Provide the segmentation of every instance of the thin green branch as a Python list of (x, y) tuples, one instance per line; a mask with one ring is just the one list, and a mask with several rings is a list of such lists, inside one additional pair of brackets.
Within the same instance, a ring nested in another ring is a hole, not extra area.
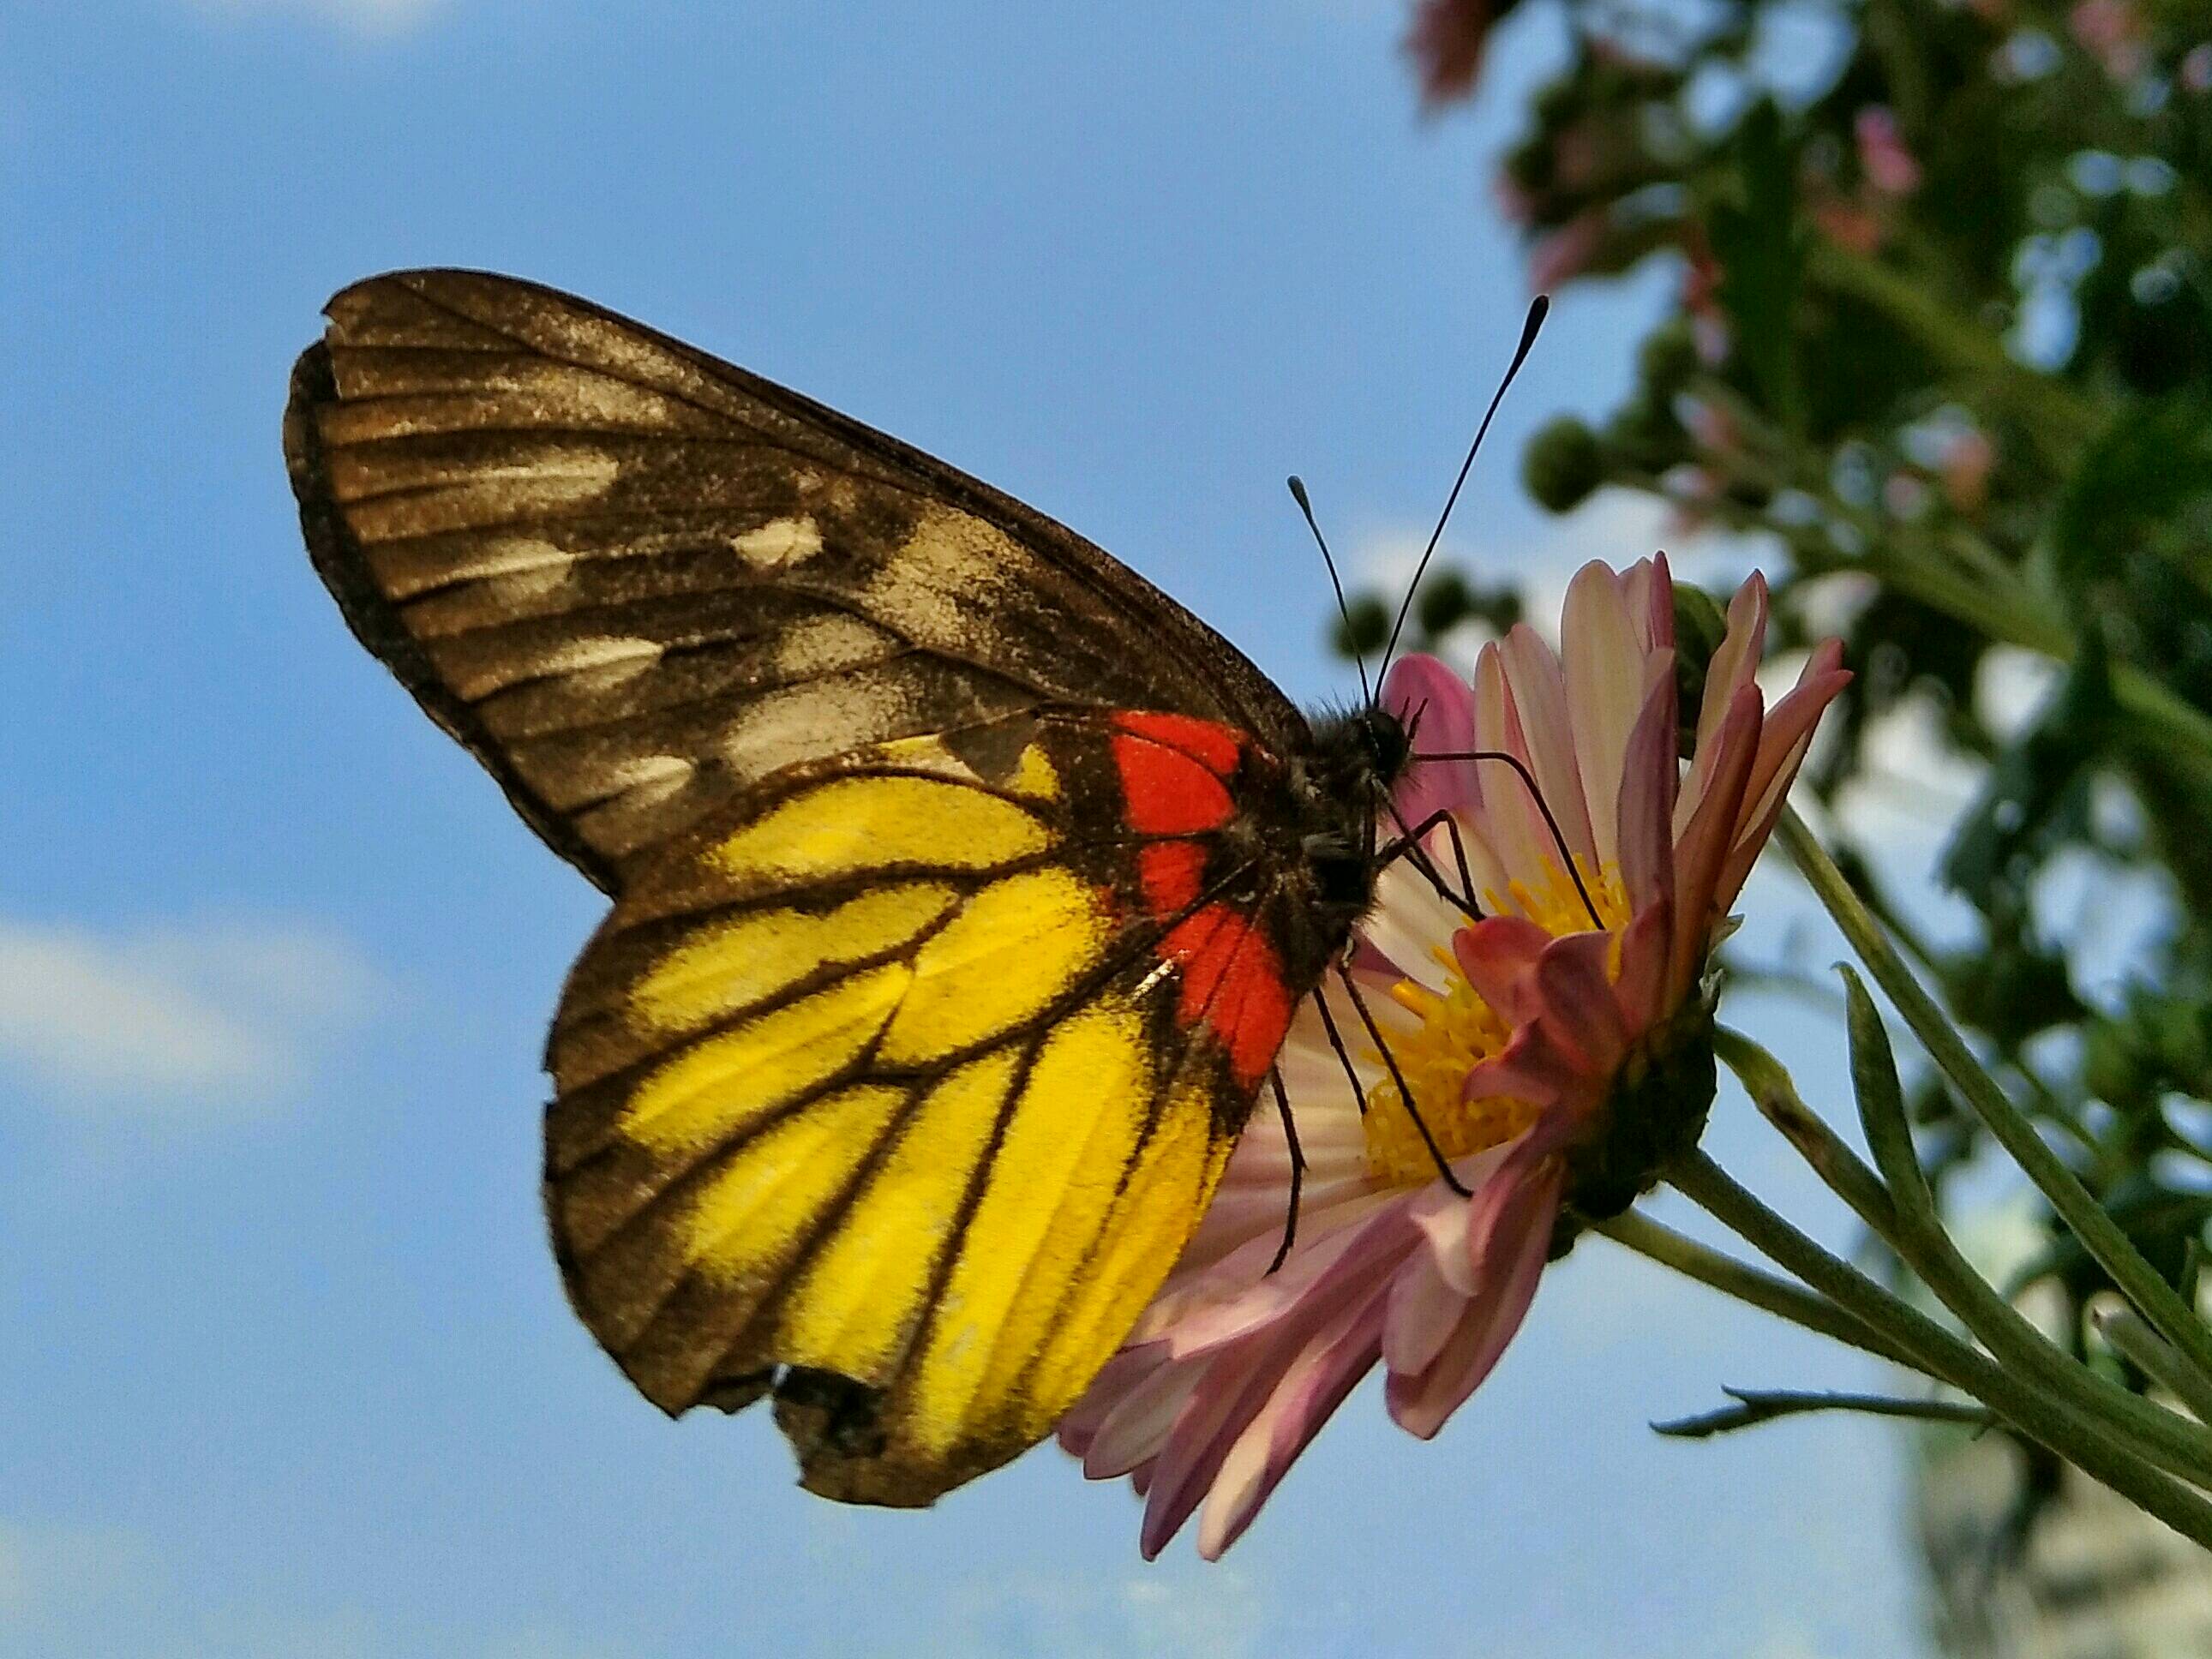
[(2179, 1355), (2117, 1295), (2105, 1291), (2094, 1302), (2089, 1313), (2093, 1325), (2112, 1346), (2181, 1401), (2202, 1422), (2212, 1424), (2212, 1388), (2182, 1361)]
[(1632, 1210), (1595, 1226), (1593, 1230), (1629, 1249), (1732, 1297), (1795, 1324), (1908, 1369), (1921, 1369), (1905, 1348), (1844, 1312), (1832, 1302), (1789, 1280), (1765, 1272), (1683, 1235)]
[(1651, 1424), (1656, 1432), (1673, 1437), (1702, 1439), (1790, 1417), (1820, 1413), (1839, 1412), (1935, 1421), (1985, 1429), (1996, 1422), (1996, 1415), (1984, 1407), (1942, 1400), (1915, 1400), (1867, 1394), (1777, 1390), (1747, 1390), (1725, 1387), (1722, 1390), (1739, 1404), (1701, 1414)]
[(1977, 1060), (1960, 1035), (1890, 945), (1879, 926), (1795, 811), (1784, 808), (1779, 828), (1781, 840), (1851, 945), (1941, 1070), (2118, 1287), (2200, 1375), (2212, 1380), (2212, 1331), (2157, 1273)]
[(1727, 1176), (1702, 1152), (1694, 1151), (1669, 1168), (1668, 1182), (1767, 1256), (1865, 1323), (1889, 1335), (1914, 1356), (1917, 1366), (1984, 1403), (2010, 1425), (2200, 1545), (2212, 1549), (2212, 1503), (2156, 1468), (2110, 1425), (2095, 1420), (2014, 1376), (1879, 1286), (1799, 1231)]
[[(1881, 1171), (1881, 1188), (1889, 1205), (1890, 1242), (1943, 1304), (2005, 1365), (2083, 1411), (2111, 1419), (2146, 1444), (2160, 1464), (2201, 1486), (2212, 1486), (2212, 1437), (2188, 1420), (2097, 1374), (2057, 1346), (1974, 1270), (1952, 1241), (1917, 1154), (1881, 1014), (1856, 974), (1844, 966), (1854, 1082), (1863, 1127)], [(1860, 1177), (1873, 1182), (1874, 1173), (1852, 1158)]]

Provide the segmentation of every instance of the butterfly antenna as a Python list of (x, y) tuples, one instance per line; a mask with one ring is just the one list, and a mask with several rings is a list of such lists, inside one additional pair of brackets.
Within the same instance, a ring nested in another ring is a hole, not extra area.
[[(1347, 603), (1339, 571), (1316, 519), (1305, 486), (1299, 477), (1292, 474), (1287, 480), (1287, 487), (1301, 511), (1319, 548), (1332, 583), (1348, 642), (1355, 641)], [(1371, 707), (1375, 701), (1364, 666), (1364, 652), (1355, 651), (1355, 661), (1361, 679), (1364, 703)]]
[(1397, 642), (1429, 562), (1432, 557), (1487, 430), (1506, 392), (1531, 350), (1549, 309), (1548, 297), (1540, 295), (1531, 303), (1519, 344), (1486, 411), (1409, 586), (1388, 640), (1382, 662), (1382, 672), (1386, 675)]

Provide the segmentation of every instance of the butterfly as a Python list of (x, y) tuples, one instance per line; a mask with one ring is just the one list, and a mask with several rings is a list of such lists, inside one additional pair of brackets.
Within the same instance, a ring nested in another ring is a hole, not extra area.
[(972, 477), (811, 401), (577, 298), (503, 276), (428, 270), (375, 276), (338, 293), (293, 374), (283, 445), (312, 561), (355, 635), (489, 772), (531, 829), (613, 901), (568, 978), (548, 1040), (543, 1192), (555, 1255), (575, 1311), (641, 1394), (668, 1413), (772, 1401), (809, 1490), (848, 1502), (921, 1505), (1036, 1443), (1079, 1397), (1154, 1294), (1202, 1213), (1301, 1000), (1316, 990), (1373, 898), (1389, 794), (1409, 758), (1406, 726), (1377, 706), (1311, 720), (1212, 629), (1087, 540)]

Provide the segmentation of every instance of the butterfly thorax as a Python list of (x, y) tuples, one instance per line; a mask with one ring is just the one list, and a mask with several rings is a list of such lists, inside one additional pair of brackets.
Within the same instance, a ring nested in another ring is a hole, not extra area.
[(1404, 724), (1387, 710), (1370, 706), (1350, 711), (1322, 713), (1313, 719), (1314, 745), (1289, 766), (1286, 793), (1299, 827), (1304, 880), (1311, 885), (1305, 915), (1325, 957), (1335, 955), (1373, 904), (1379, 866), (1377, 853), (1391, 791), (1407, 767), (1412, 747)]

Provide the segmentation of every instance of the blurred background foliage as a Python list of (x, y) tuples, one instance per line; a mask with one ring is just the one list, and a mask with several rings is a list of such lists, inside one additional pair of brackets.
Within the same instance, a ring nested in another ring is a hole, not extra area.
[[(1856, 675), (1807, 781), (1825, 805), (1880, 769), (1887, 715), (1917, 712), (1986, 769), (1978, 797), (1949, 829), (1939, 878), (1972, 908), (1975, 938), (1936, 942), (1885, 892), (1864, 848), (1838, 848), (1859, 884), (2092, 1189), (2157, 1263), (2183, 1274), (2212, 1201), (2212, 8), (2201, 0), (1566, 1), (1571, 58), (1528, 105), (1493, 184), (1496, 204), (1524, 230), (1531, 289), (1552, 292), (1663, 260), (1680, 274), (1671, 310), (1642, 343), (1633, 393), (1601, 424), (1564, 416), (1538, 433), (1521, 459), (1528, 490), (1561, 514), (1609, 487), (1663, 499), (1681, 529), (1756, 533), (1775, 594), (1775, 650), (1840, 632)], [(2118, 986), (2087, 987), (2069, 927), (2039, 897), (2063, 866), (2092, 908), (2122, 883), (2164, 884), (2161, 927)], [(1438, 109), (1478, 90), (1485, 42), (1519, 0), (1427, 0), (1414, 9), (1409, 46), (1424, 100)], [(1424, 583), (1407, 627), (1416, 647), (1512, 624), (1517, 594), (1447, 567)], [(1977, 1127), (1931, 1077), (1914, 1103), (1931, 1170), (1954, 1174), (1977, 1152)], [(2077, 1311), (2102, 1278), (2057, 1230), (2025, 1273)], [(1381, 645), (1386, 595), (1358, 595), (1337, 641), (1346, 653)]]

